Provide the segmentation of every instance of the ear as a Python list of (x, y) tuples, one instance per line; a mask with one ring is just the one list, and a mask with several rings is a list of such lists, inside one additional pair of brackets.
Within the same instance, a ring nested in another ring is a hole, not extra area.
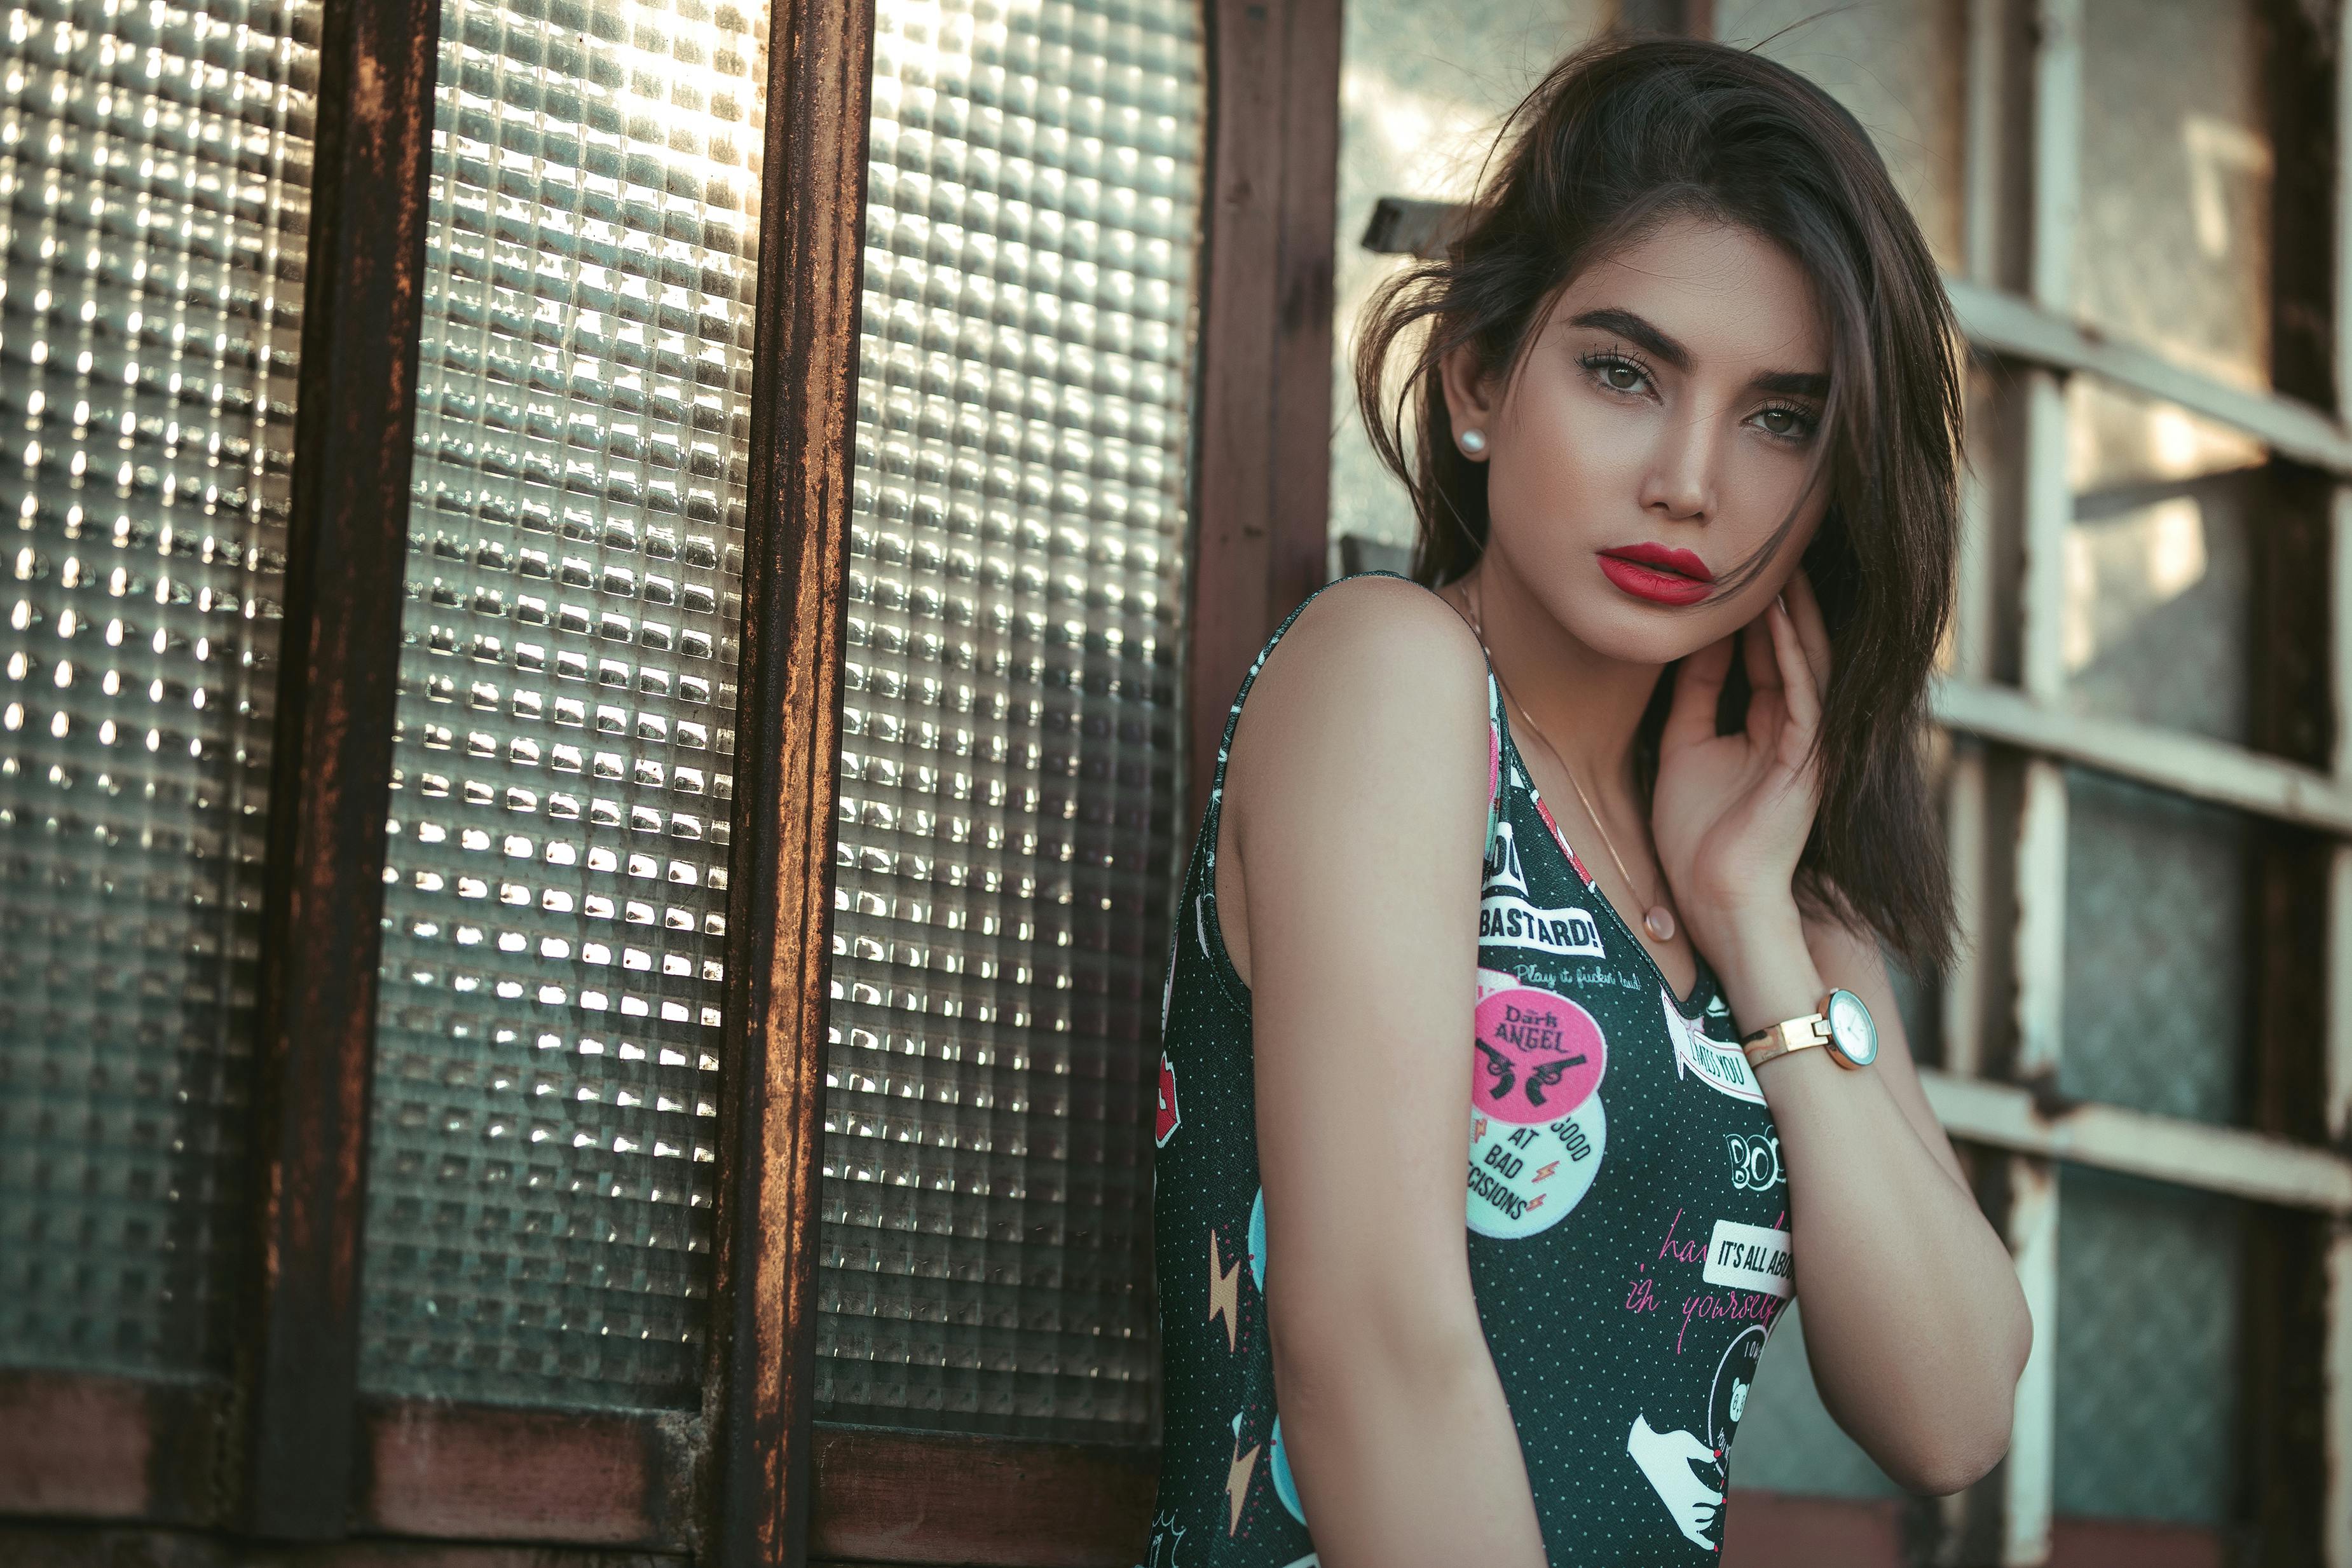
[(1479, 375), (1475, 349), (1465, 344), (1447, 352), (1440, 361), (1441, 385), (1448, 411), (1449, 425), (1459, 451), (1462, 432), (1471, 429), (1482, 430), (1488, 436), (1488, 444), (1479, 452), (1462, 454), (1474, 461), (1484, 461), (1490, 454), (1496, 404), (1490, 395), (1495, 390), (1491, 382)]

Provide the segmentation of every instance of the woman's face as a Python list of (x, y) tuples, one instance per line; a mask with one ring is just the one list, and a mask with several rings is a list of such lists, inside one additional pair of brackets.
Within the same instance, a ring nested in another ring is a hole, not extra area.
[[(1751, 230), (1702, 218), (1678, 218), (1583, 271), (1554, 301), (1514, 381), (1476, 383), (1466, 350), (1444, 362), (1444, 388), (1455, 439), (1473, 428), (1486, 434), (1490, 529), (1485, 570), (1505, 571), (1581, 644), (1609, 658), (1661, 665), (1725, 636), (1752, 620), (1784, 582), (1817, 528), (1826, 498), (1806, 482), (1828, 383), (1828, 342), (1809, 281), (1792, 257)], [(1711, 586), (1761, 550), (1793, 509), (1797, 523), (1770, 564), (1736, 594), (1722, 596)]]

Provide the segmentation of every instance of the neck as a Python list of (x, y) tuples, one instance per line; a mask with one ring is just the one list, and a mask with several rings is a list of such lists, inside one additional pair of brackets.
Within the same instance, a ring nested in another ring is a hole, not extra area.
[(1481, 623), (1489, 658), (1513, 702), (1530, 717), (1586, 789), (1631, 809), (1636, 792), (1633, 761), (1633, 738), (1660, 677), (1660, 666), (1623, 662), (1598, 653), (1574, 636), (1528, 587), (1501, 551), (1490, 547), (1477, 566), (1455, 588)]

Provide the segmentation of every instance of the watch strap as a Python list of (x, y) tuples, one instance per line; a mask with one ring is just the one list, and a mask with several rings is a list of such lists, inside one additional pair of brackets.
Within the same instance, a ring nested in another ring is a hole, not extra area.
[(1828, 1046), (1832, 1035), (1825, 1013), (1818, 1011), (1767, 1027), (1743, 1038), (1740, 1046), (1752, 1071), (1781, 1056), (1808, 1048)]

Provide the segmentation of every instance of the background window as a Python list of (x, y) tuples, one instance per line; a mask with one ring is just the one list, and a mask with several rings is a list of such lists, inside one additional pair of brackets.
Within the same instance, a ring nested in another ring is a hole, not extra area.
[[(1435, 7), (1412, 0), (1353, 0), (1344, 6), (1337, 232), (1334, 239), (1335, 319), (1329, 531), (1336, 568), (1341, 541), (1351, 538), (1402, 552), (1414, 541), (1414, 522), (1409, 499), (1373, 452), (1358, 413), (1353, 369), (1356, 322), (1378, 287), (1402, 268), (1403, 258), (1370, 250), (1362, 244), (1377, 204), (1384, 198), (1458, 202), (1472, 189), (1498, 123), (1563, 53), (1598, 37), (1610, 21), (1609, 6), (1595, 0), (1500, 0), (1472, 7)], [(1401, 556), (1381, 562), (1403, 570)]]
[(1149, 1135), (1160, 990), (1181, 821), (1181, 674), (1205, 79), (1201, 17), (1191, 4), (999, 5), (885, 0), (877, 36), (826, 1076), (819, 1409), (830, 1418), (1064, 1437), (1140, 1437), (1152, 1412)]
[(445, 0), (436, 123), (373, 1101), (362, 1375), (373, 1389), (546, 1404), (697, 1405), (708, 1320), (756, 230), (762, 39), (739, 7), (642, 3), (589, 12), (584, 31), (535, 5)]
[(0, 9), (0, 504), (12, 517), (0, 731), (0, 1359), (10, 1364), (156, 1373), (225, 1369), (234, 1302), (226, 1282), (244, 1260), (256, 949), (308, 204), (316, 6), (254, 3), (213, 12), (87, 2)]

